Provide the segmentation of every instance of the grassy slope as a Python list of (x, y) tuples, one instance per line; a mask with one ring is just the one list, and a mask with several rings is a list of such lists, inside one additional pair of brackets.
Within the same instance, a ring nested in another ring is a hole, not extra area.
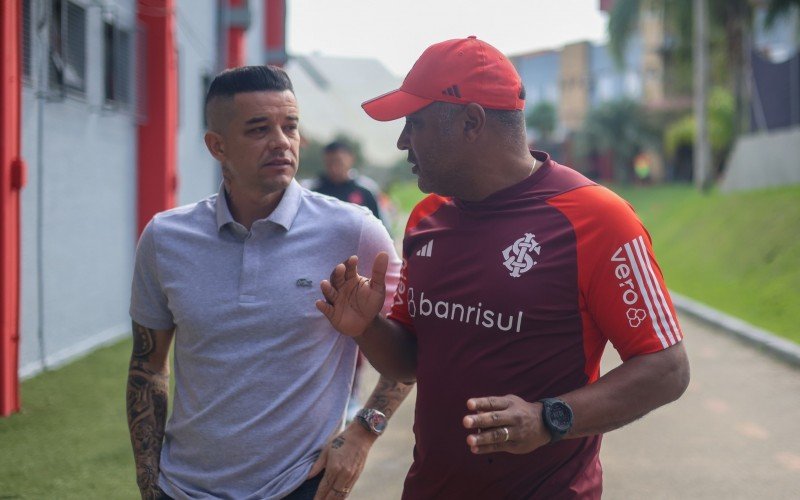
[(79, 361), (58, 370), (40, 375), (22, 384), (23, 413), (0, 419), (0, 498), (41, 498), (82, 499), (86, 498), (123, 499), (138, 499), (132, 455), (127, 429), (125, 407), (125, 389), (130, 343), (125, 341), (108, 348), (104, 348)]
[(697, 300), (800, 343), (800, 309), (797, 305), (800, 294), (800, 186), (728, 194), (714, 193), (703, 196), (689, 187), (667, 186), (647, 189), (618, 189), (619, 193), (632, 203), (650, 231), (653, 238), (655, 250), (669, 286), (673, 289)]
[[(689, 186), (658, 186), (645, 188), (616, 188), (617, 192), (633, 204), (652, 236), (657, 256), (670, 288), (694, 299), (800, 343), (800, 308), (797, 304), (800, 297), (800, 186), (726, 194), (714, 192), (703, 196)], [(391, 193), (401, 212), (407, 212), (423, 196), (413, 183), (396, 186)]]

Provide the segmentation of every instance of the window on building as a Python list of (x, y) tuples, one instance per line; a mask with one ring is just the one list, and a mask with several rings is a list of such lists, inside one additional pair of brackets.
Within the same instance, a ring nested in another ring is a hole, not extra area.
[(63, 92), (67, 90), (83, 94), (86, 90), (86, 9), (68, 0), (51, 0), (50, 36), (49, 79), (51, 88)]
[(132, 70), (131, 65), (132, 61), (131, 50), (131, 35), (128, 31), (121, 29), (112, 22), (103, 21), (104, 49), (104, 95), (107, 103), (127, 105), (131, 103), (131, 76)]
[(31, 26), (31, 0), (23, 0), (22, 5), (22, 60), (23, 78), (27, 81), (29, 81), (31, 77), (31, 59), (32, 55), (31, 46), (32, 39)]

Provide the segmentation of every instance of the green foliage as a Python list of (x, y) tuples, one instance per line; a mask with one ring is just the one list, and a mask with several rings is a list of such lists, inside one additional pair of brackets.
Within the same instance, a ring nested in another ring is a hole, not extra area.
[(704, 195), (691, 187), (667, 185), (647, 188), (614, 188), (618, 193), (633, 204), (652, 237), (655, 251), (669, 287), (680, 293), (799, 343), (800, 308), (796, 307), (800, 297), (800, 241), (796, 236), (800, 221), (800, 185), (786, 187), (725, 194), (713, 191)]
[(665, 130), (664, 137), (664, 150), (669, 157), (674, 157), (680, 147), (685, 146), (692, 147), (694, 143), (695, 131), (695, 121), (693, 115), (689, 114), (683, 117), (672, 124)]
[(526, 115), (526, 123), (528, 127), (536, 132), (541, 140), (545, 142), (549, 141), (550, 137), (557, 127), (557, 109), (553, 103), (546, 101), (541, 101), (534, 106)]
[[(721, 164), (732, 146), (735, 139), (734, 121), (735, 115), (735, 108), (733, 95), (727, 90), (721, 87), (714, 87), (710, 93), (707, 107), (708, 113), (708, 124), (709, 140), (716, 164)], [(674, 156), (681, 146), (693, 147), (696, 133), (695, 121), (693, 115), (685, 115), (667, 128), (664, 134), (664, 149), (668, 156)]]
[[(618, 67), (624, 68), (624, 53), (629, 42), (639, 29), (639, 19), (645, 9), (652, 11), (663, 19), (665, 38), (661, 51), (665, 68), (664, 84), (668, 95), (679, 95), (692, 93), (692, 75), (693, 13), (692, 0), (617, 0), (609, 16), (608, 27), (610, 51)], [(744, 69), (744, 45), (753, 24), (754, 12), (752, 0), (708, 0), (710, 66), (711, 82), (731, 88), (735, 94), (736, 124), (744, 123), (741, 117), (746, 111), (742, 70)], [(800, 8), (800, 0), (766, 0), (767, 12), (765, 23), (769, 27), (777, 18), (787, 15), (793, 9)]]
[(622, 100), (606, 102), (591, 110), (576, 138), (576, 151), (579, 157), (587, 158), (594, 152), (600, 153), (613, 152), (615, 159), (615, 165), (619, 170), (616, 177), (627, 181), (629, 174), (629, 170), (635, 156), (643, 149), (656, 146), (658, 142), (658, 131), (640, 104), (631, 100)]
[(392, 185), (388, 193), (393, 202), (400, 212), (404, 214), (410, 213), (414, 206), (427, 195), (420, 191), (415, 180), (411, 180), (404, 182), (398, 182)]

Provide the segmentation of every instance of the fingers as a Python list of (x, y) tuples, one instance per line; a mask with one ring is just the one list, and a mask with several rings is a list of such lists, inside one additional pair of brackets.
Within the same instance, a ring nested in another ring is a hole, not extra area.
[(329, 474), (329, 469), (325, 468), (325, 474), (320, 483), (317, 491), (314, 497), (314, 500), (334, 500), (348, 497), (352, 489), (352, 485), (351, 482), (347, 481), (339, 475), (333, 473)]
[(357, 269), (358, 257), (354, 255), (348, 258), (344, 263), (345, 268), (344, 277), (345, 281), (358, 277)]
[(354, 255), (351, 256), (342, 263), (335, 266), (330, 276), (330, 280), (329, 281), (333, 288), (338, 289), (344, 285), (346, 281), (358, 277), (357, 270), (358, 257)]
[(344, 284), (345, 280), (345, 275), (346, 267), (344, 263), (339, 263), (341, 264), (336, 265), (331, 273), (330, 277), (329, 282), (334, 288), (338, 289)]
[(316, 476), (323, 471), (324, 468), (327, 461), (328, 452), (328, 448), (326, 446), (320, 454), (318, 458), (314, 463), (306, 479), (310, 479)]
[(337, 288), (336, 290), (330, 281), (324, 280), (320, 282), (320, 288), (322, 292), (323, 296), (327, 302), (331, 304), (335, 303), (338, 293)]
[(487, 412), (494, 410), (506, 410), (512, 403), (508, 396), (501, 397), (491, 396), (492, 397), (472, 398), (467, 401), (467, 407), (469, 410)]
[(370, 281), (370, 287), (374, 290), (383, 291), (385, 288), (385, 277), (388, 266), (389, 258), (388, 254), (385, 252), (381, 252), (376, 255), (373, 265)]
[(488, 429), (483, 429), (481, 432), (467, 436), (467, 443), (471, 450), (475, 452), (484, 448), (488, 448), (492, 451), (497, 451), (503, 449), (503, 445), (513, 445), (514, 441), (512, 437), (512, 432), (515, 436), (516, 431), (514, 426), (504, 425)]

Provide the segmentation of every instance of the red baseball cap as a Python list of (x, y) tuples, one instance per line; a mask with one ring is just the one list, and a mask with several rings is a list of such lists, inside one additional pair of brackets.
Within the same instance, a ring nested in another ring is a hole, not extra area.
[(521, 78), (512, 64), (499, 50), (474, 36), (463, 39), (453, 39), (429, 46), (418, 59), (404, 80), (400, 88), (364, 102), (362, 107), (368, 115), (379, 121), (390, 121), (409, 115), (436, 101), (460, 104), (477, 103), (485, 108), (501, 110), (523, 110), (525, 101), (520, 97), (522, 86)]

